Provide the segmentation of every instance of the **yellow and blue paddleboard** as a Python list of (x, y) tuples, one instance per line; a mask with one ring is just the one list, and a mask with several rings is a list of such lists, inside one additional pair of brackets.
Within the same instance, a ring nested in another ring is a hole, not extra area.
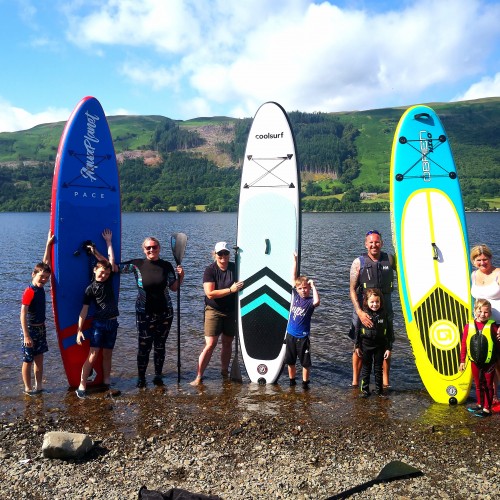
[(394, 136), (391, 160), (391, 218), (397, 262), (399, 292), (408, 335), (420, 377), (431, 397), (438, 403), (464, 403), (470, 393), (471, 373), (469, 363), (463, 372), (459, 372), (459, 363), (462, 331), (470, 316), (470, 273), (468, 255), (468, 240), (464, 209), (458, 177), (447, 135), (438, 117), (430, 107), (420, 105), (409, 108), (401, 118)]

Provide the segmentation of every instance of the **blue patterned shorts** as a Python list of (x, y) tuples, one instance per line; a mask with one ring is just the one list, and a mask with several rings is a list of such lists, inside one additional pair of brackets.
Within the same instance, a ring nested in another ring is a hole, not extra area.
[(113, 349), (117, 338), (117, 331), (119, 324), (116, 318), (115, 319), (105, 320), (94, 320), (90, 332), (87, 336), (90, 341), (90, 347), (108, 349)]
[(21, 338), (23, 358), (23, 362), (29, 363), (33, 362), (35, 356), (48, 352), (48, 347), (46, 335), (46, 329), (45, 325), (37, 326), (28, 326), (28, 330), (33, 343), (32, 347), (28, 347), (24, 345), (24, 335), (21, 328)]

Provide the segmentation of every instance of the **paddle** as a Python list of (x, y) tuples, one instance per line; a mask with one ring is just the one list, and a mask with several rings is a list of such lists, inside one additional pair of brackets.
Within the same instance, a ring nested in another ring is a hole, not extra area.
[[(237, 382), (242, 383), (242, 377), (240, 368), (239, 364), (238, 353), (238, 342), (239, 332), (237, 328), (235, 339), (235, 346), (234, 355), (231, 367), (230, 376), (230, 380)], [(238, 267), (238, 247), (236, 246), (232, 248), (234, 248), (235, 252), (235, 268), (236, 270), (235, 275), (237, 280), (236, 274)]]
[[(182, 233), (173, 233), (171, 236), (171, 241), (172, 253), (175, 260), (177, 266), (181, 265), (184, 255), (187, 242), (187, 238), (186, 234)], [(177, 290), (177, 354), (178, 362), (177, 360), (178, 376), (178, 384), (180, 381), (181, 357), (180, 352), (180, 279), (179, 284)]]
[(334, 500), (347, 498), (355, 493), (361, 492), (376, 484), (384, 482), (389, 482), (395, 480), (422, 476), (423, 472), (411, 466), (400, 461), (392, 461), (384, 466), (378, 476), (374, 479), (357, 486), (345, 491), (332, 496), (325, 500)]

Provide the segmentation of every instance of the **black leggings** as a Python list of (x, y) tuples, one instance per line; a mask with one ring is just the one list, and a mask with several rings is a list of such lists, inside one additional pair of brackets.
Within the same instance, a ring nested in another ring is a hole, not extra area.
[(362, 391), (370, 392), (369, 390), (370, 376), (373, 368), (375, 379), (376, 393), (383, 393), (383, 379), (382, 372), (385, 350), (386, 350), (385, 346), (366, 345), (364, 342), (362, 345), (362, 362), (361, 379), (362, 377), (361, 386)]
[(172, 324), (173, 318), (172, 314), (169, 312), (158, 314), (148, 314), (136, 312), (136, 323), (138, 335), (138, 352), (137, 357), (138, 375), (140, 379), (144, 379), (148, 365), (150, 352), (154, 344), (154, 357), (155, 375), (161, 375), (163, 368), (165, 357), (165, 344)]

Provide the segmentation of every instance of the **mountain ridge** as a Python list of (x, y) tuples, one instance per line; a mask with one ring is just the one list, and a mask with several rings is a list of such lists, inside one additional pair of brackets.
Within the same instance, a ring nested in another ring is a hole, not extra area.
[[(360, 201), (362, 192), (378, 193), (376, 199), (365, 199), (363, 203), (381, 202), (379, 209), (388, 209), (387, 198), (392, 140), (399, 119), (409, 105), (358, 111), (322, 113), (306, 113), (294, 111), (288, 113), (295, 133), (304, 194), (303, 205), (308, 210), (335, 210), (339, 201), (348, 199)], [(146, 168), (161, 168), (175, 160), (179, 164), (185, 165), (182, 155), (205, 160), (219, 168), (238, 169), (241, 165), (251, 118), (239, 119), (224, 116), (202, 117), (185, 120), (173, 120), (160, 115), (117, 115), (107, 117), (111, 131), (118, 160), (123, 165), (141, 160)], [(500, 97), (448, 103), (430, 103), (442, 121), (450, 140), (461, 182), (467, 208), (500, 208), (500, 164)], [(36, 126), (23, 131), (0, 133), (0, 175), (14, 184), (29, 190), (37, 165), (48, 171), (55, 160), (58, 144), (65, 122), (56, 122)], [(166, 135), (175, 132), (176, 127), (183, 138), (168, 149), (160, 149)], [(140, 189), (141, 178), (134, 177), (134, 183), (126, 182), (130, 189)], [(338, 137), (331, 133), (329, 127), (338, 128)], [(192, 148), (186, 133), (196, 139)], [(9, 193), (5, 192), (4, 199), (12, 203)], [(12, 172), (23, 168), (23, 175)], [(0, 210), (5, 209), (0, 196)], [(169, 166), (175, 172), (181, 167)], [(51, 182), (43, 178), (44, 185)], [(121, 166), (125, 173), (130, 170)]]

